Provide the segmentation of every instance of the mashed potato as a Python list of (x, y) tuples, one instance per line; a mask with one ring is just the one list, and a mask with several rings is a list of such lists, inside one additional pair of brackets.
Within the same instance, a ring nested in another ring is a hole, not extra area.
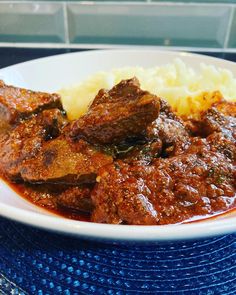
[(208, 108), (213, 102), (218, 100), (223, 97), (227, 100), (232, 101), (236, 101), (236, 79), (230, 71), (225, 69), (217, 68), (211, 65), (201, 64), (198, 72), (189, 67), (181, 59), (175, 59), (173, 62), (164, 66), (148, 68), (136, 67), (129, 67), (114, 69), (109, 72), (100, 72), (93, 75), (81, 83), (59, 91), (62, 97), (63, 105), (68, 114), (69, 119), (75, 119), (82, 115), (87, 109), (89, 105), (97, 93), (102, 88), (109, 89), (123, 79), (127, 79), (136, 76), (139, 80), (141, 84), (141, 88), (166, 99), (178, 114), (184, 116), (196, 116), (201, 111)]

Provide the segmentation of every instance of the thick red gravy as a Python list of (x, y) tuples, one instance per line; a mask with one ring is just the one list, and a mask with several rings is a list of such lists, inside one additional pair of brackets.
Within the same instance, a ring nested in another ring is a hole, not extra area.
[(75, 212), (67, 210), (63, 208), (59, 208), (54, 205), (54, 202), (53, 197), (46, 193), (42, 193), (34, 190), (34, 191), (30, 188), (27, 187), (23, 184), (18, 184), (9, 182), (4, 179), (3, 179), (6, 184), (11, 187), (12, 190), (14, 191), (23, 198), (35, 205), (45, 209), (50, 212), (57, 215), (70, 219), (90, 222), (90, 215), (86, 213), (82, 212)]
[[(66, 218), (81, 221), (92, 222), (89, 214), (81, 212), (73, 212), (65, 209), (53, 207), (50, 202), (54, 200), (49, 196), (48, 197), (42, 195), (41, 193), (36, 191), (32, 194), (32, 189), (28, 188), (23, 184), (18, 184), (9, 182), (5, 179), (1, 179), (14, 191), (23, 198), (35, 205), (40, 207), (56, 215)], [(192, 223), (201, 222), (207, 220), (213, 220), (217, 218), (220, 218), (235, 214), (236, 216), (236, 208), (232, 208), (228, 210), (223, 212), (216, 212), (212, 215), (199, 216), (195, 216), (178, 224), (185, 223)], [(40, 201), (45, 200), (45, 203)]]

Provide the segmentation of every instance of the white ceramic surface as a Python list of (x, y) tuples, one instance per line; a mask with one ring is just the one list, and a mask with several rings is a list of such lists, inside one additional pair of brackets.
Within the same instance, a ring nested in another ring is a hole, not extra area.
[[(197, 55), (181, 52), (172, 52), (152, 50), (106, 50), (102, 51), (94, 51), (80, 52), (60, 55), (36, 60), (11, 66), (0, 70), (0, 79), (2, 79), (7, 83), (26, 88), (50, 92), (77, 82), (98, 71), (111, 69), (115, 67), (130, 66), (139, 66), (148, 67), (158, 65), (162, 65), (172, 61), (174, 57), (179, 57), (189, 65), (195, 68), (199, 68), (199, 63), (203, 62), (230, 69), (236, 77), (236, 64), (231, 62), (201, 55)], [(37, 207), (23, 199), (8, 187), (5, 183), (0, 180), (0, 215), (28, 224), (51, 230), (88, 238), (97, 238), (106, 240), (153, 241), (164, 241), (190, 239), (213, 236), (235, 232), (236, 230), (236, 213), (224, 216), (220, 218), (187, 224), (159, 226), (138, 226), (98, 224), (71, 220), (56, 216), (51, 213)]]

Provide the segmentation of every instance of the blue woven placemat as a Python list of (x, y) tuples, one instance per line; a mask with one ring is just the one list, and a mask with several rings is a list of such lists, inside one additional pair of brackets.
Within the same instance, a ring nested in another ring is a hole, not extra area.
[(236, 235), (231, 235), (203, 240), (161, 244), (111, 244), (92, 241), (86, 241), (33, 228), (1, 218), (0, 220), (0, 294), (66, 294), (108, 294), (112, 295), (137, 294), (196, 294), (201, 295), (224, 294), (236, 294)]

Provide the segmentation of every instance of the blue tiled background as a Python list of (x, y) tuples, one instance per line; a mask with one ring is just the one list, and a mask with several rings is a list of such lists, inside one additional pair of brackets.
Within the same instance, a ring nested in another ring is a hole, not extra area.
[(206, 1), (162, 1), (158, 0), (136, 1), (61, 1), (0, 1), (0, 46), (24, 46), (75, 48), (87, 48), (91, 46), (133, 45), (158, 46), (181, 48), (185, 47), (198, 50), (210, 49), (230, 51), (236, 50), (236, 1)]

